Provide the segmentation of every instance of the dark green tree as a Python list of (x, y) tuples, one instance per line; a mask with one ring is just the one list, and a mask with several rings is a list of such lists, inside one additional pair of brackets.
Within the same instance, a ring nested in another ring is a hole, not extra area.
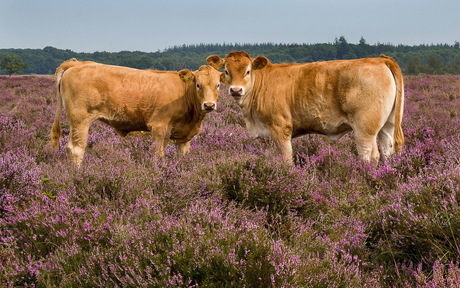
[(23, 69), (25, 69), (29, 66), (25, 63), (24, 63), (21, 57), (13, 54), (9, 54), (4, 56), (2, 60), (0, 62), (0, 68), (6, 72), (11, 76), (13, 74), (21, 74), (23, 73)]
[(362, 35), (360, 39), (358, 45), (354, 45), (353, 50), (355, 54), (358, 58), (361, 58), (368, 57), (370, 53), (369, 52), (369, 47), (370, 47), (366, 42), (366, 41)]
[(406, 73), (415, 75), (420, 73), (421, 63), (420, 58), (415, 56), (409, 59), (406, 70)]
[(427, 63), (430, 67), (431, 71), (431, 74), (442, 74), (443, 60), (440, 56), (433, 54), (428, 59)]
[(460, 42), (456, 41), (455, 40), (453, 47), (456, 49), (460, 49)]
[(349, 45), (347, 41), (344, 36), (340, 36), (340, 38), (335, 40), (336, 50), (337, 48), (336, 58), (339, 59), (344, 59), (345, 57), (349, 52)]
[(137, 56), (139, 57), (133, 56), (128, 56), (122, 59), (121, 59), (119, 64), (123, 66), (140, 69), (147, 69), (152, 67), (153, 63), (152, 59), (150, 57), (146, 56)]
[(460, 56), (457, 56), (454, 60), (451, 66), (451, 69), (450, 73), (455, 74), (460, 74)]

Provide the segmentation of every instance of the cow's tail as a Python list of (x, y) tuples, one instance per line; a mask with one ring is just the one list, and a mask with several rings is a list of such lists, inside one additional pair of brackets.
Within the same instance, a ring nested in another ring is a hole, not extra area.
[(404, 85), (402, 73), (401, 69), (397, 62), (393, 58), (383, 55), (380, 56), (386, 59), (386, 65), (391, 71), (395, 80), (396, 84), (396, 97), (394, 107), (394, 123), (395, 127), (394, 132), (394, 137), (395, 145), (394, 149), (395, 153), (401, 153), (404, 143), (404, 134), (402, 128), (402, 123), (404, 107)]
[(65, 71), (70, 68), (81, 63), (74, 58), (64, 62), (56, 69), (55, 75), (56, 83), (55, 85), (56, 89), (57, 105), (55, 117), (51, 130), (50, 139), (51, 137), (51, 145), (54, 149), (59, 147), (59, 140), (61, 136), (61, 130), (60, 123), (61, 113), (63, 105), (62, 84), (62, 78)]

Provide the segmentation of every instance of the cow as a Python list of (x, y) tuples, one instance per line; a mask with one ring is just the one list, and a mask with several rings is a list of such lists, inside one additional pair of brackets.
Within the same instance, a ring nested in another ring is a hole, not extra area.
[(271, 139), (277, 149), (289, 163), (293, 163), (291, 139), (306, 134), (322, 134), (336, 140), (348, 132), (353, 131), (359, 157), (368, 162), (379, 163), (381, 153), (385, 157), (400, 152), (404, 143), (404, 136), (401, 125), (403, 116), (404, 92), (402, 72), (396, 61), (390, 57), (384, 56), (352, 60), (339, 60), (307, 63), (273, 64), (264, 55), (253, 58), (245, 51), (232, 51), (223, 59), (216, 55), (208, 56), (206, 60), (209, 65), (217, 69), (225, 69), (221, 77), (221, 82), (228, 85), (228, 93), (236, 100), (242, 111), (246, 126), (255, 136)]
[(159, 157), (163, 157), (165, 148), (169, 140), (174, 141), (179, 155), (187, 153), (190, 147), (190, 140), (199, 132), (204, 118), (206, 114), (216, 109), (221, 73), (209, 66), (201, 66), (198, 70), (193, 72), (187, 69), (178, 72), (166, 71), (141, 70), (118, 66), (106, 65), (89, 61), (81, 62), (75, 59), (71, 59), (62, 63), (55, 71), (56, 82), (57, 108), (55, 118), (51, 130), (51, 146), (59, 149), (59, 139), (61, 135), (60, 121), (62, 106), (64, 106), (70, 129), (69, 139), (66, 148), (68, 158), (79, 167), (81, 163), (87, 143), (89, 127), (96, 120), (103, 122), (114, 128), (120, 136), (124, 137), (131, 131), (150, 131), (153, 137), (155, 154)]

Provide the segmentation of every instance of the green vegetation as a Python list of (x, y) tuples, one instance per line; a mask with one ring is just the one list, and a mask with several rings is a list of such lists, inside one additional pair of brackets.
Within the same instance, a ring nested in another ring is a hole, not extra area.
[(2, 60), (0, 62), (0, 69), (4, 70), (6, 72), (11, 76), (13, 74), (21, 74), (23, 73), (23, 69), (27, 68), (28, 65), (22, 61), (21, 57), (18, 56), (13, 54), (9, 54), (4, 56)]
[(151, 52), (132, 51), (81, 53), (49, 47), (42, 49), (0, 49), (0, 57), (9, 54), (19, 55), (29, 67), (23, 71), (27, 73), (40, 74), (52, 74), (60, 63), (71, 58), (76, 58), (80, 60), (90, 60), (107, 64), (119, 65), (142, 69), (173, 70), (179, 70), (185, 68), (196, 69), (201, 65), (205, 64), (205, 59), (208, 55), (215, 54), (222, 56), (233, 50), (244, 50), (255, 56), (260, 55), (267, 56), (273, 63), (292, 62), (309, 62), (342, 59), (349, 59), (376, 56), (383, 54), (394, 57), (400, 64), (405, 74), (460, 74), (460, 43), (456, 41), (453, 45), (445, 44), (418, 45), (414, 46), (386, 44), (379, 43), (371, 45), (366, 43), (365, 39), (361, 38), (357, 44), (350, 44), (343, 35), (332, 43), (310, 44), (275, 44), (271, 43), (253, 44), (203, 44), (174, 46), (163, 51)]

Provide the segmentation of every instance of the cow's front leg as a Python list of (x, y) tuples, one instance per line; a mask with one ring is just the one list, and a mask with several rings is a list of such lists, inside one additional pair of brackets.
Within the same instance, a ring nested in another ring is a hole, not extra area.
[(186, 154), (190, 151), (190, 141), (185, 142), (177, 143), (176, 144), (176, 149), (178, 156), (182, 156)]
[(159, 158), (163, 158), (165, 154), (165, 149), (168, 142), (166, 138), (166, 129), (164, 128), (158, 128), (156, 129), (151, 129), (152, 133), (154, 144), (155, 155)]
[(277, 152), (281, 154), (285, 160), (289, 165), (293, 165), (292, 145), (291, 141), (292, 135), (292, 127), (287, 124), (281, 125), (272, 126), (270, 130), (270, 135)]
[(159, 158), (163, 158), (165, 154), (165, 142), (163, 137), (159, 137), (154, 140), (155, 143), (154, 144), (155, 155)]
[(277, 151), (282, 155), (288, 165), (293, 165), (292, 146), (291, 140), (290, 138), (288, 139), (281, 139), (273, 140), (273, 142)]

